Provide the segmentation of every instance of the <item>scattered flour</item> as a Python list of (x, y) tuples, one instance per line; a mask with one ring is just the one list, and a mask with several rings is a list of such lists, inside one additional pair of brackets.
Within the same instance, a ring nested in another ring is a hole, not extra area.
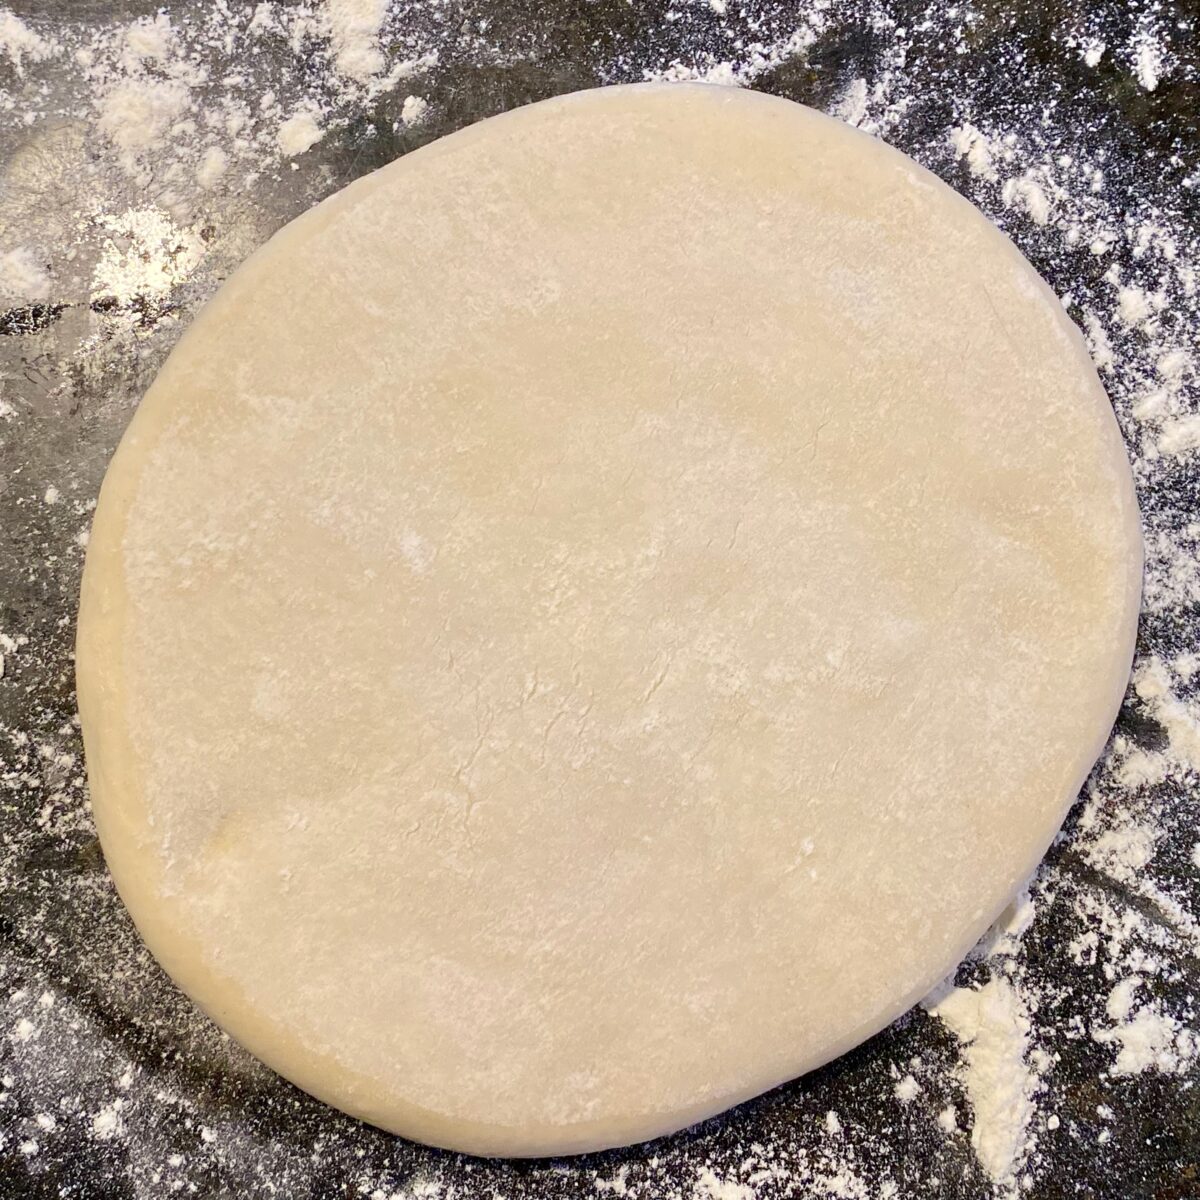
[(177, 81), (152, 79), (118, 83), (104, 96), (97, 123), (98, 127), (126, 157), (128, 161), (158, 145), (191, 104), (190, 89)]
[(708, 1166), (699, 1169), (695, 1188), (693, 1194), (695, 1200), (756, 1200), (756, 1191), (751, 1185), (730, 1179), (722, 1179)]
[(598, 1192), (620, 1197), (629, 1195), (627, 1183), (629, 1172), (628, 1166), (622, 1166), (612, 1176), (603, 1178), (597, 1175), (594, 1180), (594, 1188)]
[(796, 12), (794, 24), (787, 33), (770, 42), (753, 39), (742, 42), (735, 57), (723, 60), (708, 50), (699, 50), (686, 61), (677, 58), (668, 64), (643, 67), (640, 77), (646, 81), (698, 81), (735, 86), (747, 86), (766, 73), (793, 59), (802, 58), (817, 40), (829, 21), (827, 0), (819, 0)]
[(400, 119), (405, 126), (414, 126), (423, 122), (426, 118), (429, 108), (429, 102), (420, 96), (410, 95), (403, 102)]
[(1095, 866), (1113, 878), (1126, 883), (1136, 883), (1140, 873), (1153, 859), (1156, 849), (1158, 833), (1154, 825), (1141, 823), (1128, 814), (1122, 814), (1117, 824), (1105, 829), (1085, 844), (1085, 853)]
[(1035, 1097), (1041, 1085), (1036, 1071), (1030, 1064), (1031, 1026), (1028, 1012), (1018, 991), (1004, 975), (996, 974), (980, 988), (954, 988), (931, 996), (923, 1004), (948, 1027), (963, 1044), (964, 1083), (973, 1111), (971, 1143), (982, 1166), (995, 1184), (1010, 1189), (1036, 1140), (1031, 1130)]
[(0, 251), (0, 300), (18, 303), (44, 302), (50, 298), (51, 286), (50, 276), (33, 251), (26, 247), (19, 247), (6, 251)]
[(94, 1116), (91, 1123), (92, 1131), (98, 1140), (107, 1141), (119, 1137), (123, 1131), (124, 1123), (120, 1112), (124, 1106), (124, 1100), (118, 1097), (100, 1109)]
[(990, 136), (974, 123), (966, 122), (950, 130), (949, 141), (956, 158), (964, 161), (973, 177), (989, 183), (1001, 183), (1000, 198), (1004, 206), (1022, 212), (1039, 226), (1048, 225), (1053, 214), (1055, 195), (1062, 190), (1052, 182), (1052, 169), (1047, 163), (1001, 178), (1023, 159), (1015, 139), (1010, 136)]
[(861, 125), (867, 117), (868, 90), (866, 80), (858, 77), (849, 86), (834, 106), (832, 113), (847, 123), (857, 127)]
[(197, 168), (196, 177), (198, 185), (206, 190), (213, 188), (225, 174), (229, 165), (228, 153), (218, 146), (209, 146), (205, 151)]
[(136, 21), (125, 30), (124, 46), (121, 59), (128, 69), (136, 71), (148, 64), (162, 65), (167, 64), (177, 43), (176, 33), (166, 13), (160, 13), (152, 18), (146, 18)]
[(1043, 186), (1031, 172), (1026, 172), (1020, 176), (1011, 178), (1004, 183), (1002, 191), (1003, 202), (1010, 207), (1016, 207), (1025, 211), (1037, 225), (1047, 225), (1051, 215), (1051, 202)]
[(1191, 453), (1200, 448), (1200, 414), (1191, 413), (1164, 423), (1156, 445), (1160, 453), (1169, 457), (1180, 457)]
[(1168, 61), (1161, 37), (1152, 27), (1144, 24), (1135, 35), (1131, 46), (1133, 70), (1139, 84), (1144, 90), (1152, 92), (1156, 90), (1160, 81), (1167, 72)]
[(0, 632), (0, 678), (3, 678), (6, 667), (6, 659), (14, 656), (22, 645), (26, 644), (27, 640), (23, 635), (16, 637)]
[(110, 296), (125, 305), (135, 300), (162, 300), (191, 275), (205, 254), (205, 246), (197, 230), (178, 227), (167, 212), (156, 208), (142, 208), (102, 217), (98, 223), (106, 233), (92, 277), (92, 293), (95, 300)]
[[(1133, 674), (1134, 693), (1166, 734), (1166, 742), (1160, 751), (1165, 779), (1172, 768), (1200, 778), (1200, 716), (1191, 703), (1180, 699), (1174, 691), (1171, 667), (1161, 658), (1150, 656), (1137, 661)], [(1184, 669), (1194, 671), (1191, 662), (1185, 659)]]
[(969, 957), (977, 959), (988, 959), (1011, 958), (1019, 953), (1025, 935), (1036, 917), (1036, 906), (1033, 898), (1032, 881), (1023, 887), (972, 951)]
[(1131, 286), (1119, 288), (1117, 314), (1122, 323), (1131, 327), (1142, 326), (1150, 320), (1154, 312), (1150, 298), (1144, 290)]
[(384, 60), (378, 41), (378, 34), (387, 9), (386, 0), (330, 0), (326, 11), (336, 67), (342, 75), (359, 82), (365, 82), (383, 70)]
[(1188, 1068), (1200, 1052), (1200, 1037), (1181, 1021), (1170, 1016), (1156, 1000), (1138, 1006), (1136, 997), (1146, 981), (1132, 974), (1114, 987), (1106, 1002), (1106, 1013), (1113, 1023), (1111, 1027), (1093, 1030), (1093, 1039), (1102, 1044), (1115, 1043), (1119, 1048), (1112, 1070), (1118, 1076), (1136, 1075), (1148, 1070), (1166, 1073), (1181, 1073)]
[(998, 173), (993, 161), (991, 142), (980, 130), (969, 122), (951, 131), (950, 138), (956, 156), (961, 159), (965, 159), (972, 174), (977, 177), (991, 181), (998, 180)]
[(324, 132), (317, 119), (317, 115), (311, 110), (304, 110), (294, 114), (280, 125), (277, 137), (279, 148), (286, 157), (290, 158), (302, 154), (322, 139)]
[(0, 9), (0, 54), (8, 58), (19, 77), (24, 77), (27, 63), (35, 64), (45, 61), (58, 52), (58, 46), (54, 41), (39, 34), (8, 9)]

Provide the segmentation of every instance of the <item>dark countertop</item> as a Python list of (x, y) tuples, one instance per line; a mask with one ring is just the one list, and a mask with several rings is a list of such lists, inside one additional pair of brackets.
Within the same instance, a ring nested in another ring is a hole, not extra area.
[[(0, 1086), (0, 1197), (404, 1197), (610, 1197), (748, 1200), (782, 1197), (1091, 1197), (1119, 1200), (1200, 1196), (1200, 798), (1200, 728), (1193, 713), (1199, 596), (1196, 432), (1185, 419), (1200, 406), (1200, 220), (1200, 10), (1193, 4), (1016, 2), (940, 6), (878, 0), (797, 4), (749, 0), (628, 3), (624, 0), (391, 4), (377, 41), (385, 66), (409, 60), (411, 70), (388, 89), (346, 81), (313, 4), (277, 3), (251, 33), (251, 6), (166, 5), (175, 37), (162, 57), (133, 59), (115, 31), (157, 11), (156, 3), (25, 2), (13, 10), (48, 48), (20, 42), (0, 21), (0, 198)], [(177, 992), (143, 948), (108, 879), (87, 808), (70, 657), (85, 529), (106, 463), (137, 400), (199, 304), (252, 248), (316, 200), (418, 145), (490, 114), (564, 91), (674, 71), (758, 88), (839, 113), (905, 150), (976, 202), (1013, 237), (1087, 332), (1129, 442), (1148, 534), (1147, 592), (1137, 677), (1111, 745), (1011, 926), (959, 969), (962, 987), (998, 980), (1020, 1008), (1015, 1042), (1002, 1019), (970, 1048), (922, 1007), (828, 1067), (685, 1133), (641, 1147), (550, 1163), (487, 1162), (431, 1150), (356, 1123), (290, 1087), (228, 1041)], [(990, 1178), (984, 1120), (995, 1133), (997, 1095), (1009, 1079), (1025, 1080), (1012, 1178)], [(289, 160), (278, 151), (274, 128), (307, 103), (325, 132), (309, 151)], [(218, 112), (228, 169), (215, 183), (199, 179)], [(113, 116), (116, 93), (131, 82), (170, 112), (147, 108)], [(1138, 1059), (1130, 1022), (1139, 1015), (1169, 1039)], [(1112, 1000), (1116, 984), (1138, 982), (1133, 1011)], [(403, 120), (409, 94), (429, 102), (423, 121)], [(896, 1083), (910, 1073), (919, 1091), (905, 1103)], [(244, 107), (246, 125), (230, 134), (229, 114)], [(955, 1130), (937, 1120), (955, 1104)]]

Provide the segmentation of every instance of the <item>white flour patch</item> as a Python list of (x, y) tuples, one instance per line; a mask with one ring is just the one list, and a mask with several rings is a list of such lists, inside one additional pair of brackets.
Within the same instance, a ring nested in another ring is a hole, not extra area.
[(189, 107), (191, 100), (189, 89), (178, 81), (148, 79), (136, 82), (119, 83), (105, 94), (97, 122), (99, 130), (108, 137), (119, 150), (132, 157), (157, 146), (165, 138)]
[(124, 1123), (121, 1116), (121, 1111), (124, 1106), (124, 1099), (118, 1098), (107, 1104), (94, 1115), (91, 1122), (92, 1132), (98, 1140), (108, 1141), (121, 1136), (124, 1130)]
[(25, 246), (0, 252), (0, 299), (17, 303), (44, 302), (51, 297), (51, 279), (43, 263), (33, 251)]
[(628, 1166), (623, 1166), (610, 1177), (604, 1177), (596, 1176), (594, 1180), (594, 1187), (597, 1192), (622, 1197), (629, 1195), (627, 1183), (629, 1172)]
[(196, 180), (200, 187), (206, 189), (214, 188), (228, 170), (229, 162), (228, 153), (218, 146), (210, 146), (205, 151), (196, 170)]
[(803, 14), (797, 14), (793, 25), (776, 39), (767, 41), (753, 39), (742, 44), (736, 57), (723, 60), (707, 50), (700, 52), (686, 60), (676, 59), (668, 64), (643, 67), (641, 78), (646, 81), (697, 81), (736, 86), (747, 86), (756, 79), (791, 59), (802, 58), (813, 45), (828, 22), (828, 3), (817, 3), (807, 7)]
[(1129, 55), (1134, 73), (1141, 88), (1149, 92), (1154, 92), (1169, 69), (1170, 59), (1160, 32), (1147, 20), (1143, 20), (1132, 40)]
[(693, 1194), (694, 1200), (756, 1200), (756, 1191), (751, 1185), (730, 1179), (722, 1179), (709, 1167), (701, 1167), (698, 1173), (696, 1184)]
[(1123, 324), (1133, 327), (1144, 325), (1153, 315), (1154, 311), (1150, 297), (1140, 288), (1129, 286), (1118, 289), (1118, 317)]
[(1119, 1076), (1136, 1075), (1148, 1070), (1166, 1073), (1182, 1073), (1200, 1053), (1200, 1037), (1180, 1020), (1170, 1016), (1158, 1001), (1140, 1003), (1139, 998), (1145, 982), (1140, 976), (1130, 975), (1113, 988), (1106, 1003), (1106, 1014), (1112, 1022), (1111, 1027), (1094, 1029), (1092, 1036), (1098, 1043), (1115, 1045), (1118, 1049), (1112, 1072)]
[(1086, 846), (1086, 853), (1098, 869), (1123, 882), (1136, 883), (1139, 872), (1151, 862), (1155, 853), (1158, 833), (1153, 825), (1141, 824), (1126, 817), (1121, 823), (1096, 835)]
[(860, 126), (866, 118), (868, 110), (867, 106), (868, 92), (866, 80), (862, 78), (854, 79), (833, 108), (833, 114), (852, 126)]
[(325, 12), (337, 70), (343, 75), (353, 80), (365, 82), (383, 70), (384, 60), (378, 41), (378, 35), (386, 10), (386, 0), (328, 0)]
[(0, 8), (0, 54), (9, 60), (19, 77), (24, 77), (27, 64), (34, 64), (44, 62), (58, 52), (57, 42), (40, 34), (9, 10)]
[(1002, 975), (996, 975), (980, 988), (955, 988), (927, 999), (923, 1004), (948, 1027), (963, 1044), (964, 1083), (974, 1114), (970, 1141), (982, 1167), (995, 1184), (1011, 1189), (1036, 1140), (1032, 1127), (1036, 1096), (1042, 1085), (1030, 1062), (1031, 1024), (1025, 1004), (1011, 982)]
[(993, 149), (988, 137), (972, 124), (967, 123), (952, 130), (950, 134), (951, 143), (958, 158), (965, 159), (972, 174), (977, 177), (994, 182), (999, 176), (993, 159)]
[(322, 139), (324, 132), (317, 119), (317, 114), (309, 109), (295, 114), (281, 124), (277, 136), (278, 145), (283, 154), (290, 158), (305, 152)]
[(401, 111), (401, 122), (407, 126), (413, 126), (422, 123), (428, 114), (429, 104), (424, 98), (414, 95), (408, 95), (404, 101)]
[(1003, 184), (1002, 199), (1007, 206), (1023, 209), (1037, 225), (1046, 225), (1051, 215), (1051, 202), (1044, 187), (1032, 173), (1028, 172), (1020, 176), (1009, 179)]
[(165, 13), (159, 13), (155, 17), (138, 20), (125, 30), (121, 60), (126, 69), (135, 72), (150, 64), (161, 66), (168, 63), (177, 44), (177, 36), (169, 18)]
[(1200, 448), (1200, 414), (1191, 413), (1164, 423), (1157, 444), (1158, 452), (1169, 457), (1180, 457), (1188, 455)]
[(110, 297), (127, 304), (136, 299), (162, 299), (190, 277), (204, 256), (205, 248), (197, 230), (178, 227), (166, 212), (153, 208), (127, 210), (114, 216), (103, 216), (98, 223), (106, 233), (92, 277), (92, 293), (95, 299)]

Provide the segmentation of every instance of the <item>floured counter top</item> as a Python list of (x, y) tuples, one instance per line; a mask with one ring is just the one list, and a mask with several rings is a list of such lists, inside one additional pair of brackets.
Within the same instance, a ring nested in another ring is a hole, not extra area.
[[(1197, 466), (1200, 453), (1200, 98), (1196, 29), (1183, 5), (808, 3), (389, 3), (379, 0), (156, 6), (129, 3), (30, 5), (0, 11), (0, 879), (4, 892), (0, 978), (0, 1194), (17, 1196), (462, 1197), (622, 1196), (711, 1200), (797, 1197), (1182, 1196), (1200, 1192), (1200, 1021), (1195, 1010), (1200, 949), (1200, 673)], [(1145, 522), (1148, 563), (1139, 657), (1117, 732), (1045, 866), (957, 976), (891, 1029), (829, 1067), (681, 1136), (587, 1159), (517, 1165), (465, 1159), (412, 1145), (351, 1121), (284, 1084), (224, 1038), (175, 991), (141, 945), (105, 873), (89, 816), (74, 706), (71, 650), (78, 585), (91, 509), (109, 456), (140, 395), (197, 307), (273, 229), (361, 174), (467, 122), (559, 91), (644, 79), (699, 79), (766, 90), (822, 108), (905, 150), (976, 202), (1017, 241), (1085, 332), (1131, 449)]]

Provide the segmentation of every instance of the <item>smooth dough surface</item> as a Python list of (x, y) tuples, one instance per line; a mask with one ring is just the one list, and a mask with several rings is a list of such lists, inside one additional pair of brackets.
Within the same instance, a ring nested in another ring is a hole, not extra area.
[(794, 103), (716, 86), (653, 85), (574, 94), (480, 123), (361, 180), (285, 228), (243, 266), (193, 323), (143, 402), (106, 477), (88, 555), (79, 628), (79, 693), (96, 819), (117, 885), (149, 945), (178, 983), (231, 1034), (299, 1086), (357, 1116), (418, 1139), (478, 1153), (540, 1155), (622, 1144), (679, 1128), (825, 1062), (878, 1030), (928, 990), (984, 931), (1042, 855), (1107, 736), (1129, 671), (1140, 587), (1140, 524), (1122, 439), (1078, 333), (1024, 258), (975, 209), (902, 154)]

